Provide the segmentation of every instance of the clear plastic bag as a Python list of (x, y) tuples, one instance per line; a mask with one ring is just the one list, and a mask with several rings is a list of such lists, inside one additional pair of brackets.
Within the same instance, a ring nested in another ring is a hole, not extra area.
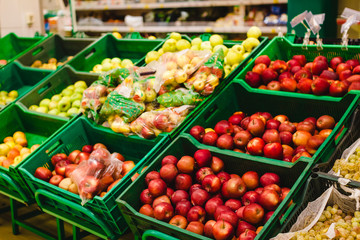
[(163, 110), (158, 110), (145, 112), (139, 116), (136, 120), (131, 123), (130, 126), (131, 131), (141, 137), (148, 139), (153, 138), (157, 136), (163, 132), (170, 132), (180, 124), (194, 107), (190, 105), (184, 105), (180, 107), (170, 107)]
[(88, 160), (81, 162), (77, 167), (70, 175), (71, 178), (78, 188), (79, 195), (82, 201), (81, 203), (83, 206), (86, 202), (105, 190), (110, 184), (120, 178), (120, 174), (122, 170), (123, 162), (116, 157), (116, 155), (112, 154), (107, 150), (103, 148), (100, 148), (93, 151), (90, 156)]

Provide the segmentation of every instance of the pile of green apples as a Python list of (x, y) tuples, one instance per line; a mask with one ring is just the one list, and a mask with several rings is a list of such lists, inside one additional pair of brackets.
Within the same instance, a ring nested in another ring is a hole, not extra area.
[(109, 71), (116, 68), (126, 68), (131, 67), (134, 65), (132, 61), (129, 59), (125, 59), (121, 60), (120, 58), (116, 57), (112, 58), (106, 58), (102, 60), (101, 64), (97, 64), (93, 67), (92, 72), (96, 73), (100, 73)]
[(83, 93), (88, 86), (85, 81), (80, 80), (62, 90), (62, 92), (58, 94), (52, 96), (51, 99), (47, 98), (42, 99), (38, 105), (31, 105), (28, 110), (64, 117), (72, 117), (77, 115), (80, 113), (81, 101)]
[(190, 49), (194, 51), (205, 50), (215, 53), (218, 49), (222, 48), (224, 53), (225, 59), (224, 72), (225, 70), (225, 77), (239, 65), (251, 52), (255, 48), (261, 43), (258, 39), (262, 34), (261, 30), (258, 27), (254, 26), (248, 30), (247, 34), (247, 38), (240, 44), (236, 44), (229, 48), (224, 45), (223, 39), (220, 35), (216, 34), (211, 35), (208, 41), (204, 41), (199, 37), (194, 38), (190, 43), (187, 39), (182, 39), (181, 34), (175, 32), (171, 33), (169, 39), (165, 41), (162, 47), (157, 51), (151, 51), (147, 53), (145, 60), (147, 64), (153, 61), (158, 60), (160, 56), (166, 52), (174, 52), (181, 51), (186, 49)]
[(19, 94), (18, 95), (18, 91), (14, 90), (13, 90), (9, 92), (5, 91), (0, 91), (0, 105), (6, 105), (14, 101), (15, 101)]

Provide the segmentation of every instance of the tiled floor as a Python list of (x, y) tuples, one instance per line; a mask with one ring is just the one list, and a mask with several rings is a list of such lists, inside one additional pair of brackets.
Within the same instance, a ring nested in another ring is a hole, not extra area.
[[(10, 211), (5, 211), (7, 212), (0, 213), (0, 240), (31, 240), (44, 239), (37, 235), (25, 229), (20, 227), (20, 233), (17, 235), (13, 235), (12, 231), (11, 222), (11, 218)], [(46, 214), (41, 214), (26, 221), (28, 222), (51, 233), (55, 235), (57, 230), (56, 227), (56, 221), (54, 217), (50, 215)], [(6, 197), (0, 194), (0, 209), (1, 209), (9, 205), (9, 199)], [(66, 237), (72, 237), (72, 228), (70, 224), (65, 223), (65, 231)], [(27, 207), (21, 208), (20, 213), (21, 214), (31, 211), (36, 210), (36, 206)], [(133, 239), (132, 233), (128, 233), (119, 239), (124, 240), (128, 240)], [(98, 240), (99, 238), (93, 235), (89, 235), (81, 239), (86, 240)]]

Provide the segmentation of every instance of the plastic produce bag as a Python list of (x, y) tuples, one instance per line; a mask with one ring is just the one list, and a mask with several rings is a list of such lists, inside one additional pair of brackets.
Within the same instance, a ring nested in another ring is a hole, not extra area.
[(224, 76), (224, 53), (221, 48), (214, 53), (212, 55), (197, 71), (191, 78), (186, 81), (185, 85), (188, 89), (192, 89), (197, 92), (204, 96), (207, 96), (213, 93), (214, 90), (219, 84), (220, 79)]
[(97, 80), (88, 87), (83, 93), (83, 95), (81, 103), (81, 111), (85, 116), (89, 118), (96, 119), (98, 118), (98, 114), (97, 112), (105, 101), (108, 94), (108, 88), (105, 81), (103, 80)]
[(77, 167), (70, 175), (73, 182), (77, 185), (79, 194), (82, 201), (81, 203), (83, 206), (86, 202), (105, 190), (110, 184), (120, 178), (120, 174), (122, 170), (123, 162), (117, 158), (107, 150), (103, 148), (100, 148), (93, 151), (90, 156), (88, 160), (81, 162)]
[[(298, 217), (296, 222), (291, 228), (289, 233), (280, 233), (275, 237), (270, 240), (275, 240), (304, 239), (306, 238), (300, 238), (303, 236), (296, 237), (302, 232), (307, 232), (317, 223), (321, 216), (324, 210), (327, 205), (336, 205), (345, 213), (353, 213), (359, 206), (355, 192), (349, 196), (344, 195), (332, 186), (328, 189), (318, 198), (314, 201), (308, 203), (308, 205)], [(334, 238), (339, 239), (336, 234), (338, 233), (336, 224), (332, 223), (328, 229), (324, 234), (330, 239)]]
[(158, 103), (165, 107), (178, 107), (184, 105), (199, 105), (197, 104), (204, 100), (204, 97), (200, 96), (200, 94), (191, 90), (189, 90), (184, 88), (180, 88), (175, 90), (161, 95), (157, 97), (157, 99)]
[(163, 110), (158, 110), (145, 112), (142, 114), (134, 121), (130, 124), (130, 128), (132, 132), (144, 138), (149, 139), (157, 136), (163, 132), (170, 132), (180, 124), (194, 107), (190, 105), (184, 105), (180, 107), (170, 107)]

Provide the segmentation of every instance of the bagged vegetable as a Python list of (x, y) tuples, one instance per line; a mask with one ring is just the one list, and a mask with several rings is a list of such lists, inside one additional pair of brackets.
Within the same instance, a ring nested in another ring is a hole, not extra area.
[(81, 203), (83, 206), (86, 202), (105, 190), (110, 184), (120, 178), (120, 174), (122, 170), (123, 162), (117, 158), (115, 154), (110, 154), (110, 152), (104, 148), (100, 148), (93, 151), (90, 155), (89, 159), (81, 162), (77, 167), (70, 175), (71, 179), (76, 185), (78, 189), (79, 195), (82, 201)]
[(204, 64), (204, 65), (200, 67), (194, 75), (186, 81), (185, 85), (188, 89), (192, 89), (197, 92), (204, 96), (208, 96), (213, 93), (214, 89), (219, 85), (219, 82), (222, 78), (224, 74), (224, 51), (220, 48), (214, 53), (212, 55)]
[(134, 121), (130, 124), (130, 128), (132, 132), (144, 138), (149, 139), (157, 136), (163, 132), (170, 132), (180, 124), (194, 107), (190, 105), (186, 105), (179, 107), (170, 107), (163, 110), (158, 110), (145, 112), (142, 114)]
[(204, 100), (204, 97), (200, 96), (200, 94), (191, 90), (183, 88), (179, 88), (175, 90), (167, 93), (165, 93), (157, 97), (157, 99), (158, 103), (165, 107), (178, 107), (184, 105), (197, 105), (202, 101)]

